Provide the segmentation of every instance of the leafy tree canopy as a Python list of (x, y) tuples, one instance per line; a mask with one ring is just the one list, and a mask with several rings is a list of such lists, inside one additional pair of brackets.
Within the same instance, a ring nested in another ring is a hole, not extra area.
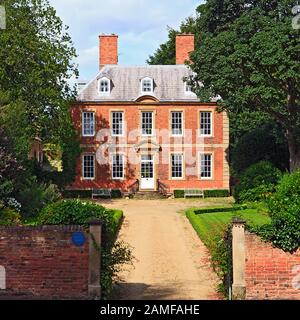
[(209, 101), (211, 97), (220, 95), (222, 99), (220, 105), (231, 112), (236, 113), (247, 111), (260, 111), (268, 114), (283, 127), (288, 142), (290, 157), (290, 167), (292, 171), (300, 166), (300, 122), (299, 89), (300, 66), (299, 62), (300, 50), (299, 30), (292, 29), (292, 8), (296, 1), (288, 0), (271, 1), (264, 0), (248, 1), (208, 0), (206, 4), (199, 6), (197, 10), (200, 14), (197, 20), (197, 28), (201, 33), (201, 41), (192, 56), (193, 63), (190, 65), (197, 75), (194, 82), (197, 94), (202, 101)]
[(77, 68), (71, 61), (76, 55), (70, 37), (66, 31), (67, 30), (53, 8), (49, 4), (47, 0), (5, 0), (7, 20), (7, 28), (0, 31), (0, 89), (8, 93), (10, 101), (23, 101), (28, 123), (32, 130), (32, 136), (38, 136), (45, 141), (61, 135), (62, 123), (65, 119), (69, 104), (74, 98), (75, 92), (68, 84), (67, 80), (77, 75)]
[(64, 154), (64, 169), (74, 170), (76, 157), (78, 153), (79, 147), (75, 132), (70, 117), (69, 106), (75, 100), (76, 91), (69, 85), (68, 80), (78, 75), (76, 65), (72, 62), (76, 54), (70, 37), (67, 32), (67, 28), (56, 14), (55, 9), (49, 5), (48, 0), (0, 0), (0, 4), (5, 4), (6, 10), (7, 26), (5, 30), (0, 30), (0, 125), (6, 128), (16, 148), (16, 154), (26, 158), (33, 138), (39, 137), (43, 143), (57, 144), (69, 154)]
[(176, 43), (175, 45), (176, 39), (176, 35), (180, 33), (196, 33), (196, 21), (193, 17), (189, 17), (184, 21), (182, 22), (178, 31), (169, 27), (168, 28), (168, 41), (160, 46), (154, 54), (149, 57), (147, 63), (151, 65), (172, 65), (176, 64)]

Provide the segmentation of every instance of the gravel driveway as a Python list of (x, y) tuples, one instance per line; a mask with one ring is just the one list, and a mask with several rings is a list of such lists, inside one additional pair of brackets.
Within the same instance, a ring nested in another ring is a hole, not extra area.
[[(184, 210), (193, 206), (198, 207), (207, 205), (206, 200), (177, 200), (114, 200), (103, 203), (106, 207), (122, 209), (125, 215), (125, 220), (120, 233), (119, 238), (129, 243), (133, 248), (134, 266), (130, 266), (120, 275), (123, 280), (117, 287), (116, 299), (134, 300), (139, 299), (162, 300), (166, 299), (175, 300), (187, 300), (217, 299), (216, 287), (219, 279), (211, 269), (209, 259), (209, 253), (199, 238), (183, 213)], [(220, 204), (224, 204), (224, 199), (220, 200)]]

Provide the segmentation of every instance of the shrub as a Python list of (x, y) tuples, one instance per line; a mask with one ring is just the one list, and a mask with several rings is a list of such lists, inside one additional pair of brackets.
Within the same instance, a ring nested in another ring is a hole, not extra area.
[(103, 229), (102, 236), (101, 259), (101, 279), (102, 295), (104, 299), (108, 298), (111, 292), (113, 282), (116, 278), (117, 274), (121, 269), (121, 265), (130, 263), (132, 258), (130, 248), (123, 242), (115, 242), (117, 234), (121, 224), (123, 216), (123, 212), (119, 210), (112, 210), (88, 201), (84, 202), (77, 199), (75, 200), (63, 200), (49, 205), (42, 210), (38, 220), (39, 224), (76, 224), (88, 227), (89, 221), (96, 218), (101, 220)]
[(12, 208), (10, 208), (4, 207), (4, 205), (0, 200), (0, 225), (9, 226), (20, 225), (21, 223), (21, 216), (19, 212)]
[(216, 189), (214, 190), (204, 190), (204, 195), (206, 198), (213, 197), (229, 197), (230, 195), (229, 190), (225, 189)]
[(64, 190), (62, 193), (64, 198), (79, 198), (84, 199), (93, 197), (92, 196), (92, 190)]
[(265, 199), (269, 197), (275, 190), (275, 186), (281, 177), (281, 173), (279, 169), (275, 168), (270, 162), (262, 161), (258, 163), (253, 165), (248, 168), (240, 175), (239, 179), (239, 183), (235, 186), (234, 191), (234, 195), (236, 202), (256, 201), (260, 201)]
[(103, 223), (108, 223), (107, 219), (107, 215), (108, 211), (102, 206), (95, 204), (91, 202), (83, 202), (79, 200), (62, 200), (51, 204), (45, 207), (41, 212), (38, 218), (39, 223), (42, 224), (59, 225), (63, 224), (68, 225), (81, 225), (88, 226), (89, 220), (96, 218), (103, 220)]
[(269, 199), (268, 204), (270, 212), (271, 222), (271, 226), (261, 228), (258, 232), (265, 238), (272, 241), (275, 245), (283, 249), (283, 250), (292, 252), (300, 247), (300, 170), (299, 170), (289, 175), (287, 173), (282, 179), (276, 189), (276, 191), (273, 196)]
[(22, 207), (22, 213), (25, 218), (30, 217), (37, 216), (40, 211), (47, 205), (53, 202), (55, 202), (62, 198), (60, 194), (56, 185), (52, 185), (42, 184), (38, 183), (35, 178), (30, 178), (32, 179), (27, 180), (25, 184), (16, 196), (17, 200), (21, 203)]

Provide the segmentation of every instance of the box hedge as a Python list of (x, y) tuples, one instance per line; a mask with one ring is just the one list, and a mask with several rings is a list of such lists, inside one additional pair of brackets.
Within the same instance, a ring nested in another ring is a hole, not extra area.
[[(66, 198), (75, 198), (84, 199), (91, 198), (92, 196), (92, 190), (64, 190), (63, 193), (63, 197)], [(112, 189), (111, 196), (112, 194), (112, 198), (117, 199), (115, 198), (120, 198), (122, 197), (122, 193), (120, 189)]]
[[(204, 195), (206, 198), (217, 197), (229, 197), (230, 195), (229, 191), (225, 189), (216, 189), (214, 190), (204, 190)], [(174, 190), (174, 197), (177, 198), (184, 198), (184, 190)]]

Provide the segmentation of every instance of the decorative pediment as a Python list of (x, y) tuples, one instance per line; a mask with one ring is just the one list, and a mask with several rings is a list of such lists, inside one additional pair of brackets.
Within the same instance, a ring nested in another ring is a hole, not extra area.
[(136, 100), (136, 102), (144, 103), (159, 102), (159, 100), (155, 97), (151, 95), (145, 95), (138, 97)]
[(146, 139), (139, 142), (139, 143), (134, 146), (136, 152), (142, 152), (146, 151), (147, 152), (151, 151), (158, 152), (161, 150), (161, 146), (156, 142), (148, 139)]

